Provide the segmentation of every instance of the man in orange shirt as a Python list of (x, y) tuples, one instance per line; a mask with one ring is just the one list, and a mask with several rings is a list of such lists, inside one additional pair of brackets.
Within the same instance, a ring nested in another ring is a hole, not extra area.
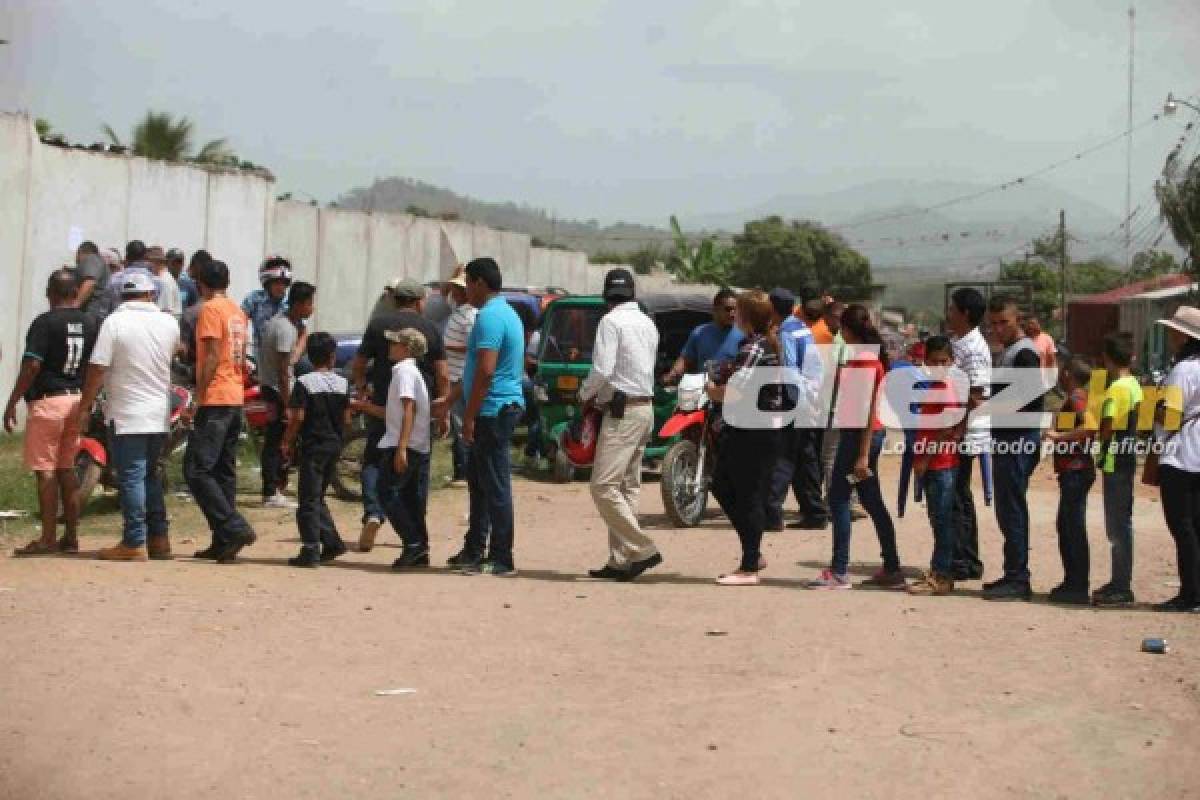
[(1032, 313), (1025, 316), (1022, 321), (1022, 327), (1025, 334), (1032, 342), (1039, 355), (1042, 369), (1056, 369), (1057, 346), (1053, 338), (1041, 328), (1039, 318)]
[(209, 547), (196, 553), (195, 557), (215, 560), (219, 563), (232, 563), (243, 546), (255, 543), (256, 536), (248, 521), (236, 510), (236, 452), (241, 428), (248, 319), (242, 310), (226, 296), (230, 273), (224, 262), (212, 261), (198, 268), (197, 283), (203, 302), (196, 321), (196, 391), (198, 409), (188, 443), (184, 465), (185, 479), (211, 530), (212, 541)]

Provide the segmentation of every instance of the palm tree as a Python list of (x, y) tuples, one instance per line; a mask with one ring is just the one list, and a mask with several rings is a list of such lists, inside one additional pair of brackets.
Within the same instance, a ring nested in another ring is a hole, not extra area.
[[(192, 149), (193, 123), (186, 117), (173, 118), (169, 112), (149, 111), (134, 128), (132, 134), (132, 150), (135, 155), (166, 161), (180, 161), (188, 158)], [(233, 156), (224, 139), (215, 139), (204, 144), (192, 159), (204, 163), (226, 163), (232, 160)], [(122, 142), (110, 125), (104, 124), (101, 129), (114, 145), (123, 146)]]

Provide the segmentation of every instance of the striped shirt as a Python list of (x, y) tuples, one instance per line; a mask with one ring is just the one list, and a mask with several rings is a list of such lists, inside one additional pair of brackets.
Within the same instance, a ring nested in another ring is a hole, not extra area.
[[(465, 349), (478, 312), (475, 307), (465, 303), (456, 307), (446, 322), (444, 334), (444, 343), (450, 382), (461, 382), (466, 356)], [(450, 349), (453, 347), (462, 349), (458, 350)]]
[[(991, 351), (984, 337), (978, 328), (974, 328), (969, 333), (952, 341), (954, 366), (966, 373), (971, 389), (982, 389), (984, 399), (990, 397), (992, 360)], [(986, 416), (971, 413), (964, 442), (971, 453), (978, 454), (988, 447), (990, 439), (990, 419)]]

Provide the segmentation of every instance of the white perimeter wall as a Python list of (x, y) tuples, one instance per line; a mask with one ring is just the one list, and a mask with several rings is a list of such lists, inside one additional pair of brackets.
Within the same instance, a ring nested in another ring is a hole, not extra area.
[(529, 236), (462, 222), (413, 217), (405, 214), (355, 212), (316, 208), (303, 203), (274, 201), (274, 184), (260, 175), (211, 171), (136, 158), (43, 145), (36, 137), (31, 119), (23, 114), (0, 113), (0, 264), (6, 289), (0, 319), (0, 380), (6, 393), (15, 379), (25, 332), (33, 317), (45, 310), (44, 285), (51, 270), (74, 261), (74, 246), (82, 239), (121, 249), (130, 238), (190, 252), (202, 247), (229, 265), (232, 278), (231, 297), (240, 298), (256, 287), (257, 267), (268, 252), (288, 256), (298, 276), (318, 285), (317, 325), (332, 331), (360, 330), (384, 285), (400, 275), (425, 282), (441, 279), (447, 242), (457, 263), (488, 255), (500, 264), (507, 286), (559, 286), (575, 293), (598, 293), (604, 269), (589, 265), (583, 253), (531, 247)]

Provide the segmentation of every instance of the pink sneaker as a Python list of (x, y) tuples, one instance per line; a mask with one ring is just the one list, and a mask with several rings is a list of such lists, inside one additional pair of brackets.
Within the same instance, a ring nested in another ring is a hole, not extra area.
[(812, 589), (833, 590), (847, 590), (853, 587), (847, 574), (840, 574), (834, 573), (829, 569), (823, 570), (818, 578), (807, 582), (806, 588)]
[(749, 573), (736, 572), (719, 576), (716, 580), (717, 584), (725, 586), (754, 586), (759, 585), (759, 576), (755, 573)]

